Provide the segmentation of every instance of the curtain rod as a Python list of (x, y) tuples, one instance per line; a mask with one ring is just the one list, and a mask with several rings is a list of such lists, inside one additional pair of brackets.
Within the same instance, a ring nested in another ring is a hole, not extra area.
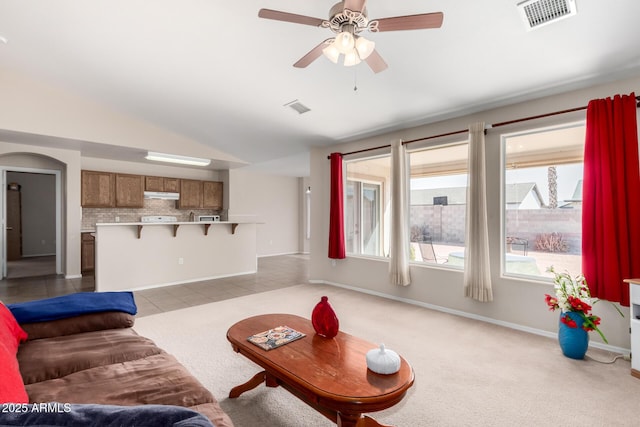
[[(508, 125), (532, 120), (542, 118), (579, 111), (587, 109), (587, 106), (580, 106), (582, 107), (577, 107), (534, 116), (530, 116), (518, 119), (486, 125), (485, 132), (489, 129)], [(459, 134), (468, 133), (468, 129), (455, 131), (436, 135), (401, 142), (403, 145), (421, 141)], [(340, 154), (347, 155), (356, 154), (386, 148), (391, 148), (391, 143), (386, 145), (354, 151)], [(635, 96), (637, 102), (636, 107), (640, 109), (640, 96)], [(329, 155), (326, 159), (330, 159)]]

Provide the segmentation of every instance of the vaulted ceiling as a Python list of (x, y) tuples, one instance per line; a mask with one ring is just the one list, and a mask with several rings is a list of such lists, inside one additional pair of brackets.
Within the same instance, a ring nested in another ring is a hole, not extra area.
[[(334, 1), (306, 0), (235, 1), (171, 0), (0, 0), (0, 36), (8, 42), (0, 44), (0, 67), (6, 67), (202, 143), (264, 169), (296, 176), (308, 175), (308, 150), (315, 145), (329, 145), (380, 133), (611, 80), (640, 74), (640, 2), (633, 0), (576, 0), (577, 15), (534, 30), (528, 30), (516, 6), (519, 0), (410, 0), (396, 1), (368, 0), (367, 6), (370, 19), (443, 11), (443, 26), (438, 29), (366, 33), (389, 67), (376, 75), (364, 62), (352, 68), (334, 64), (322, 56), (305, 68), (293, 68), (293, 64), (321, 41), (334, 35), (329, 29), (258, 18), (258, 10), (266, 8), (325, 19)], [(311, 110), (301, 115), (285, 105), (297, 100)]]

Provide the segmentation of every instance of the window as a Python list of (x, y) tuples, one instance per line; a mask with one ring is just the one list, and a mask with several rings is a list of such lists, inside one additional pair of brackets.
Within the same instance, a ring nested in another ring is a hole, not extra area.
[(531, 131), (525, 133), (503, 136), (504, 169), (503, 204), (503, 227), (504, 231), (503, 270), (506, 275), (542, 277), (553, 277), (545, 270), (552, 265), (558, 271), (568, 271), (572, 276), (581, 272), (581, 238), (583, 157), (585, 133), (584, 124), (574, 124), (559, 128)]
[(388, 235), (387, 226), (389, 214), (390, 156), (379, 157), (360, 160), (346, 161), (345, 228), (346, 250), (348, 254), (359, 254), (373, 256), (386, 256), (388, 252)]
[(464, 258), (466, 205), (468, 144), (467, 141), (417, 150), (410, 152), (410, 256), (412, 261), (444, 265), (462, 269)]

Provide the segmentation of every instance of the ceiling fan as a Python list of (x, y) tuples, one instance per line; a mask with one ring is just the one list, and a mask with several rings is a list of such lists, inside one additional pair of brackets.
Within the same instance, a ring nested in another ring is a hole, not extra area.
[(366, 0), (343, 0), (330, 8), (328, 20), (269, 9), (260, 9), (258, 16), (262, 18), (327, 28), (334, 32), (336, 36), (323, 41), (296, 62), (293, 67), (305, 68), (323, 54), (333, 62), (337, 63), (341, 55), (344, 55), (343, 64), (349, 66), (355, 65), (364, 60), (375, 74), (384, 70), (389, 66), (376, 50), (374, 42), (366, 39), (360, 35), (364, 31), (377, 32), (437, 28), (441, 27), (444, 15), (440, 12), (393, 17), (369, 20), (366, 7)]

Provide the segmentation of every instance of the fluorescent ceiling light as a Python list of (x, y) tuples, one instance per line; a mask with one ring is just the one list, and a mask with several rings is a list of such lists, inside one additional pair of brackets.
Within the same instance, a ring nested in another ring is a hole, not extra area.
[(212, 160), (208, 159), (200, 158), (184, 156), (155, 152), (148, 152), (145, 158), (148, 160), (165, 162), (181, 164), (189, 165), (202, 166), (206, 166), (210, 164)]

